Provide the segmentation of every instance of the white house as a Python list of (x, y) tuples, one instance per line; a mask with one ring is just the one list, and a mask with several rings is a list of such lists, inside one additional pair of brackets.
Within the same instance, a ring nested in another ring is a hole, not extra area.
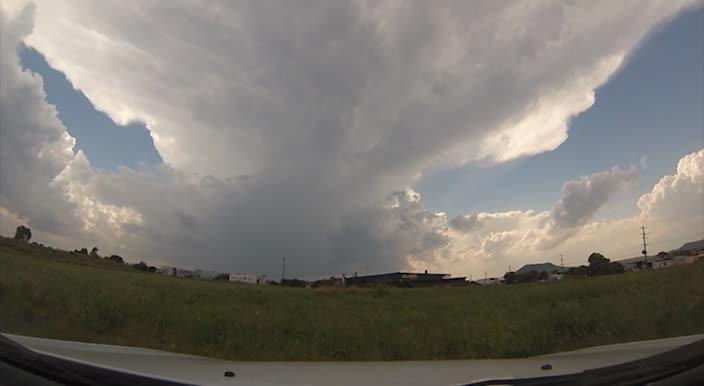
[(485, 279), (479, 279), (475, 281), (477, 284), (482, 285), (498, 285), (502, 284), (502, 279), (498, 278), (487, 278)]
[(254, 274), (233, 273), (229, 273), (229, 281), (232, 282), (242, 283), (249, 284), (258, 284), (259, 280), (258, 276)]

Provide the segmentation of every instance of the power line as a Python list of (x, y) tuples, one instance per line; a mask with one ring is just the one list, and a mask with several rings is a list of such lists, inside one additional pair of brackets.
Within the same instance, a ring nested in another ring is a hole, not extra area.
[(644, 260), (647, 264), (647, 244), (646, 240), (647, 238), (645, 230), (645, 226), (642, 225), (641, 228), (641, 233), (643, 245), (642, 253), (644, 257)]
[(283, 257), (282, 262), (282, 283), (284, 279), (285, 281), (285, 276), (286, 262), (285, 257)]

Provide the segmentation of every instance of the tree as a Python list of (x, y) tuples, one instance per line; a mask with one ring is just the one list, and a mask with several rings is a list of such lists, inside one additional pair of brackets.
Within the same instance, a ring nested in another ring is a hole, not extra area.
[(590, 267), (595, 266), (599, 266), (597, 265), (608, 263), (610, 260), (605, 257), (602, 254), (595, 252), (588, 257), (588, 262)]
[(668, 259), (670, 258), (670, 254), (664, 251), (661, 251), (656, 255), (658, 259)]
[(229, 279), (229, 274), (225, 273), (219, 273), (212, 278), (215, 280), (221, 280), (228, 281)]
[(587, 276), (595, 276), (609, 274), (621, 273), (626, 272), (622, 264), (617, 262), (612, 262), (601, 254), (596, 252), (591, 254), (588, 258), (589, 266), (587, 269)]
[(548, 272), (546, 271), (540, 271), (539, 275), (538, 276), (538, 280), (548, 280), (549, 276)]
[(16, 228), (16, 232), (14, 238), (16, 240), (27, 242), (31, 239), (32, 235), (31, 230), (27, 227), (21, 225)]
[(112, 255), (108, 257), (105, 257), (105, 261), (106, 260), (120, 264), (124, 264), (124, 260), (121, 256), (117, 255)]
[(94, 246), (91, 250), (90, 252), (90, 256), (99, 257), (98, 251), (99, 253), (99, 248), (96, 246)]
[(133, 265), (133, 269), (134, 268), (141, 271), (145, 271), (145, 272), (149, 271), (149, 267), (145, 262), (141, 261), (140, 262)]
[(507, 272), (504, 276), (504, 283), (508, 285), (509, 284), (513, 284), (517, 282), (517, 274), (514, 272)]

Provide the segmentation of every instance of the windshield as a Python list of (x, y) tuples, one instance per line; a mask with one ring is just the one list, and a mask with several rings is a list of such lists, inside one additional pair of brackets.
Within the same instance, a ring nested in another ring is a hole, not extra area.
[(145, 348), (231, 360), (262, 361), (371, 361), (523, 358), (593, 346), (704, 334), (704, 228), (703, 7), (701, 1), (538, 2), (484, 1), (31, 1), (1, 1), (0, 91), (0, 332), (14, 335)]

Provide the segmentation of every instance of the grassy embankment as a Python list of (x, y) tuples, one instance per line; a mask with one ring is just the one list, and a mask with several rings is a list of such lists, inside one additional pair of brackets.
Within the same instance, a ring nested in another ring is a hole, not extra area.
[(43, 337), (145, 347), (232, 359), (259, 360), (362, 360), (500, 358), (532, 355), (587, 346), (691, 334), (704, 332), (704, 263), (670, 269), (548, 284), (533, 284), (488, 288), (475, 287), (402, 289), (301, 289), (240, 285), (230, 283), (169, 277), (135, 271), (129, 267), (86, 256), (77, 256), (0, 239), (0, 331)]

